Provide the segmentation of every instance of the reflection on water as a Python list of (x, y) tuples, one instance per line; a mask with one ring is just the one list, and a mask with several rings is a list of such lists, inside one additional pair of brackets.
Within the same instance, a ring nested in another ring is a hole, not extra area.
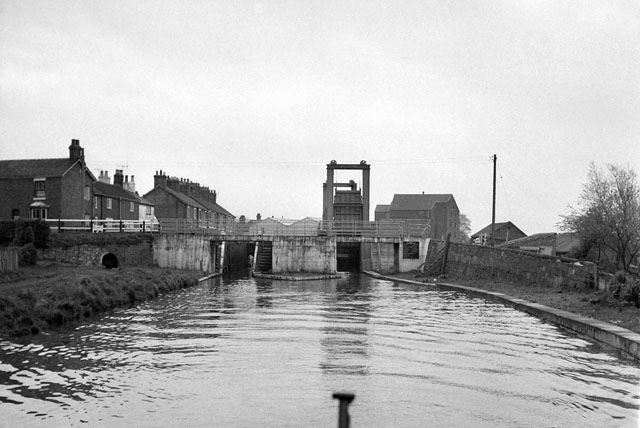
[(369, 357), (368, 328), (367, 324), (369, 320), (371, 294), (370, 283), (360, 284), (353, 281), (337, 282), (334, 292), (326, 294), (324, 300), (326, 326), (322, 328), (323, 336), (320, 342), (326, 356), (320, 364), (321, 369), (328, 374), (340, 374), (347, 375), (352, 374), (366, 375), (369, 369), (368, 362)]
[(354, 427), (474, 426), (548, 426), (569, 427), (638, 426), (640, 366), (606, 353), (597, 345), (507, 307), (454, 292), (436, 292), (425, 287), (388, 282), (357, 275), (340, 280), (289, 282), (242, 278), (214, 280), (133, 308), (118, 310), (87, 324), (29, 338), (0, 342), (0, 427), (31, 426), (165, 427), (262, 426), (336, 426), (337, 403), (330, 398), (333, 391), (353, 391), (357, 396), (350, 409)]

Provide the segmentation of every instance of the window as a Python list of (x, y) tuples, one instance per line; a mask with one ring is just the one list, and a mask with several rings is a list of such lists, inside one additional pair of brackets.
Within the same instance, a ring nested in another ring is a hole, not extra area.
[(403, 258), (406, 259), (418, 259), (419, 257), (419, 242), (404, 242), (403, 245)]
[(90, 201), (91, 195), (91, 191), (90, 186), (86, 185), (84, 188), (84, 198), (86, 201)]
[(32, 220), (33, 219), (46, 219), (47, 217), (47, 213), (48, 209), (46, 208), (41, 208), (37, 207), (39, 208), (31, 208), (30, 212)]
[(134, 202), (130, 202), (129, 210), (130, 212), (134, 212), (135, 206)]
[(152, 207), (147, 205), (146, 207), (145, 205), (145, 212), (147, 216), (153, 215), (152, 214)]
[(35, 198), (45, 198), (45, 189), (46, 179), (42, 178), (44, 179), (34, 179)]
[(106, 208), (110, 210), (111, 208), (112, 210), (112, 198), (107, 198), (106, 201)]
[(98, 201), (99, 201), (97, 196), (94, 196), (94, 208), (96, 211), (99, 207), (98, 205)]

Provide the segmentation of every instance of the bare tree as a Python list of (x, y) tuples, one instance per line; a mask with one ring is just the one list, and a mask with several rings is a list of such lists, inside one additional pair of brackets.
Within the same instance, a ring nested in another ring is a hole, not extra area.
[(461, 235), (461, 241), (464, 243), (470, 243), (471, 226), (471, 222), (466, 214), (460, 213), (459, 216), (459, 224), (460, 224), (459, 228)]
[(577, 232), (584, 246), (589, 247), (597, 252), (596, 261), (607, 264), (614, 269), (628, 271), (630, 266), (639, 253), (640, 249), (640, 192), (635, 171), (629, 168), (625, 169), (616, 165), (607, 165), (607, 170), (603, 172), (592, 162), (589, 168), (587, 181), (583, 187), (578, 209), (570, 207), (571, 212), (563, 217), (561, 227), (566, 230)]

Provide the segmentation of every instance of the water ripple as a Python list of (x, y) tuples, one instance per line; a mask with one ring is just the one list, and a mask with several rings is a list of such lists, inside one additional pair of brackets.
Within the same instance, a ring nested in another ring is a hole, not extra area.
[(431, 426), (637, 426), (640, 407), (640, 367), (606, 353), (597, 345), (511, 308), (456, 292), (443, 292), (357, 276), (347, 279), (300, 283), (247, 279), (228, 281), (216, 279), (132, 308), (115, 311), (91, 323), (28, 339), (0, 342), (0, 397), (4, 419), (14, 426), (28, 426), (45, 419), (49, 425), (130, 426), (211, 426), (211, 420), (222, 426), (280, 426), (284, 418), (294, 426), (329, 426), (335, 421), (335, 404), (330, 397), (332, 391), (347, 389), (357, 393), (351, 416), (358, 426), (421, 426), (427, 417)]

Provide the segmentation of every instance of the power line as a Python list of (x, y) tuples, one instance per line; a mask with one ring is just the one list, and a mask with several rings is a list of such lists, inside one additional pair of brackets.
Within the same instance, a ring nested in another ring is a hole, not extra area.
[[(324, 161), (314, 161), (304, 160), (296, 161), (270, 160), (250, 161), (246, 160), (238, 161), (198, 161), (192, 160), (188, 161), (178, 160), (164, 161), (136, 160), (134, 164), (141, 165), (157, 165), (162, 164), (163, 168), (170, 166), (218, 167), (218, 168), (267, 167), (290, 168), (296, 168), (316, 166), (323, 166), (330, 162)], [(466, 163), (472, 162), (473, 163), (484, 161), (484, 156), (474, 156), (472, 157), (436, 158), (389, 159), (374, 159), (366, 162), (372, 165), (392, 166), (397, 165), (426, 164), (440, 164), (445, 163), (449, 164)], [(113, 159), (92, 159), (92, 161), (98, 164), (108, 164), (113, 162)]]

